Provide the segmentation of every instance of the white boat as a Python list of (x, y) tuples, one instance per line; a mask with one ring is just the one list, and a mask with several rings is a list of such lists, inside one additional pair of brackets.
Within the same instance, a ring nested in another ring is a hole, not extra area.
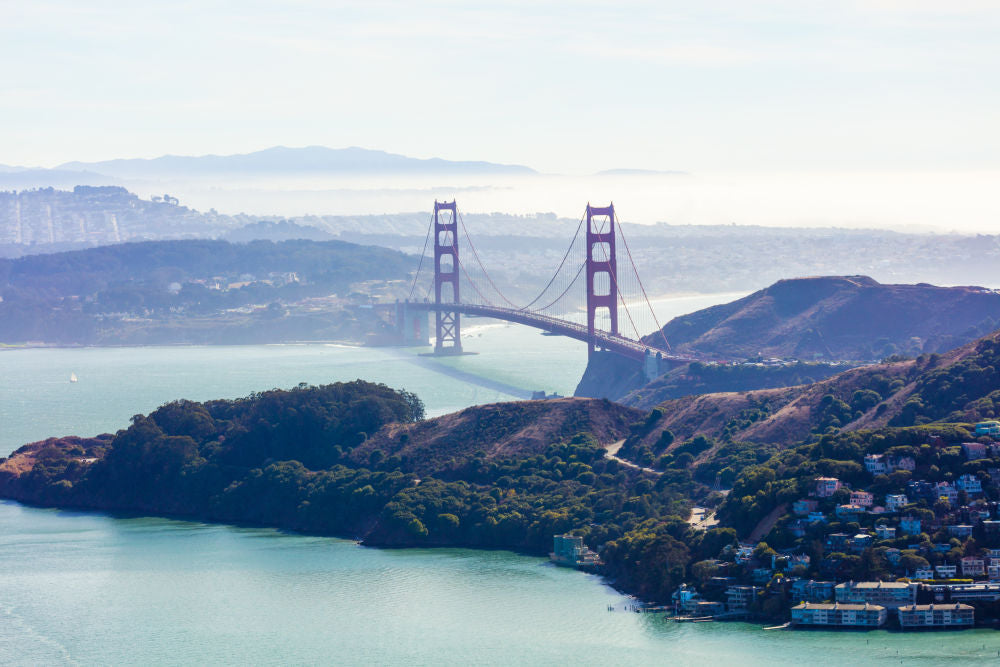
[(78, 378), (75, 373), (71, 372), (69, 382), (74, 383), (78, 382)]

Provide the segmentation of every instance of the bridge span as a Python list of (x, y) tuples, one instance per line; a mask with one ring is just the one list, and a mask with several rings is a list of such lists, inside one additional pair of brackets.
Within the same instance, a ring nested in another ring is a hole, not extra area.
[[(595, 207), (588, 204), (567, 250), (552, 277), (538, 295), (525, 305), (514, 304), (499, 288), (484, 265), (463, 221), (455, 202), (436, 202), (419, 264), (407, 299), (396, 303), (396, 324), (404, 344), (428, 344), (430, 334), (428, 315), (434, 314), (435, 354), (444, 355), (462, 354), (461, 319), (462, 314), (499, 319), (537, 328), (550, 333), (569, 337), (587, 343), (589, 356), (603, 350), (637, 361), (648, 379), (652, 379), (671, 367), (695, 361), (695, 358), (673, 353), (653, 310), (616, 216), (614, 206)], [(572, 309), (564, 299), (582, 277), (586, 298), (586, 324), (571, 321), (555, 315)], [(430, 262), (433, 256), (433, 278), (423, 299), (415, 298), (416, 288), (426, 259)], [(644, 339), (640, 330), (641, 316), (651, 316), (655, 329)], [(578, 239), (582, 239), (583, 261), (567, 264)], [(461, 297), (472, 290), (472, 301)], [(433, 255), (427, 251), (433, 235)], [(473, 263), (462, 261), (470, 252)], [(625, 273), (619, 272), (619, 265), (625, 266)]]

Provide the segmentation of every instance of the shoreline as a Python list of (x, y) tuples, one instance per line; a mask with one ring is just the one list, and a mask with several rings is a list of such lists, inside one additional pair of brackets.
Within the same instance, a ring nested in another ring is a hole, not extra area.
[[(0, 352), (33, 349), (103, 349), (126, 348), (171, 347), (241, 347), (261, 345), (343, 345), (351, 347), (378, 348), (408, 347), (400, 345), (367, 345), (361, 340), (327, 339), (323, 340), (280, 340), (264, 342), (242, 343), (210, 342), (197, 343), (183, 342), (93, 344), (77, 343), (53, 343), (42, 341), (25, 341), (13, 343), (0, 342)], [(738, 298), (746, 295), (746, 292), (695, 292), (685, 291), (652, 296), (648, 299), (651, 304), (673, 300), (718, 296)], [(573, 313), (583, 313), (582, 309), (568, 313), (560, 313), (564, 317)], [(492, 318), (477, 318), (481, 319), (490, 319), (500, 323), (505, 321)], [(474, 324), (467, 332), (472, 333), (475, 328)]]

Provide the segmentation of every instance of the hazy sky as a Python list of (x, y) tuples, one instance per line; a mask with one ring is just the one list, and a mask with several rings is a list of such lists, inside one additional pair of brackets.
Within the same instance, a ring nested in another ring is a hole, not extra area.
[(0, 163), (47, 166), (65, 161), (134, 156), (246, 152), (274, 145), (365, 146), (416, 156), (522, 163), (549, 172), (580, 173), (615, 167), (709, 171), (868, 171), (1000, 169), (1000, 2), (894, 0), (843, 1), (573, 2), (289, 2), (0, 0)]

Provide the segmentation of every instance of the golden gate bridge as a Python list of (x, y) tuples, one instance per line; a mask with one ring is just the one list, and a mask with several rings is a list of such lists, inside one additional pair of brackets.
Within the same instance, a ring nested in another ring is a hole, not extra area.
[[(668, 368), (697, 359), (672, 353), (638, 273), (632, 254), (617, 218), (613, 203), (606, 207), (587, 206), (568, 247), (551, 278), (535, 297), (523, 305), (515, 303), (502, 291), (485, 266), (455, 202), (435, 202), (419, 264), (407, 299), (396, 303), (396, 323), (405, 344), (427, 344), (427, 313), (435, 314), (435, 355), (463, 354), (461, 315), (481, 316), (513, 322), (585, 342), (590, 356), (600, 351), (608, 351), (640, 362), (647, 378), (654, 378)], [(586, 322), (573, 321), (571, 314), (582, 277), (586, 300)], [(583, 259), (571, 262), (575, 248), (583, 253)], [(434, 268), (425, 270), (425, 264), (432, 259)], [(427, 253), (433, 238), (433, 256)], [(425, 273), (426, 290), (420, 280)]]

